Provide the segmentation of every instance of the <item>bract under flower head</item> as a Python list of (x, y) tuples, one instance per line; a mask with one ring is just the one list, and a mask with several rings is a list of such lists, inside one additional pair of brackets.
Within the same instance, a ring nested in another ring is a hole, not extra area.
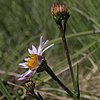
[(18, 64), (22, 67), (20, 68), (25, 68), (29, 70), (23, 74), (18, 76), (18, 80), (27, 80), (28, 79), (34, 74), (41, 63), (43, 59), (42, 54), (48, 49), (54, 45), (55, 44), (52, 44), (48, 46), (45, 48), (46, 43), (47, 45), (48, 40), (44, 41), (43, 40), (42, 35), (40, 38), (40, 43), (38, 49), (36, 49), (36, 48), (33, 44), (32, 46), (32, 50), (28, 48), (29, 55), (30, 56), (24, 59), (25, 61), (25, 62)]

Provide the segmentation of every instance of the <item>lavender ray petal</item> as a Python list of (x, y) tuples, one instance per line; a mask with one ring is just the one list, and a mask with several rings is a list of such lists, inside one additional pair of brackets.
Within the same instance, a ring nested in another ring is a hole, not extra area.
[(33, 44), (32, 47), (32, 52), (35, 54), (37, 54), (37, 50), (35, 46)]

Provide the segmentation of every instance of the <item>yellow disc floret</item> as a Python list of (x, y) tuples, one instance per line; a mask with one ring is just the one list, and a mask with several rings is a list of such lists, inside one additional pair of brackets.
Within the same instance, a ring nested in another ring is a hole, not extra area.
[(29, 55), (29, 57), (31, 59), (28, 60), (26, 65), (30, 68), (28, 69), (32, 69), (38, 67), (39, 63), (38, 65), (38, 55), (36, 54), (33, 54)]

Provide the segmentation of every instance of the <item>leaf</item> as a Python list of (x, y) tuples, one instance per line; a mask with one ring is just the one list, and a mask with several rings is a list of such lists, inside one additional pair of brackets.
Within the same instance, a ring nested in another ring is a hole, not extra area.
[(13, 100), (11, 96), (6, 88), (2, 82), (0, 78), (0, 91), (6, 96), (7, 100)]

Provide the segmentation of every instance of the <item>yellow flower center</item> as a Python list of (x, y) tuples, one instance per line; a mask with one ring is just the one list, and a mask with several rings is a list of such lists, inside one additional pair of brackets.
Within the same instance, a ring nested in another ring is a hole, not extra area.
[(36, 54), (33, 54), (29, 55), (29, 57), (31, 59), (28, 60), (26, 65), (30, 68), (28, 69), (32, 69), (38, 67), (39, 63), (38, 65), (38, 55)]

